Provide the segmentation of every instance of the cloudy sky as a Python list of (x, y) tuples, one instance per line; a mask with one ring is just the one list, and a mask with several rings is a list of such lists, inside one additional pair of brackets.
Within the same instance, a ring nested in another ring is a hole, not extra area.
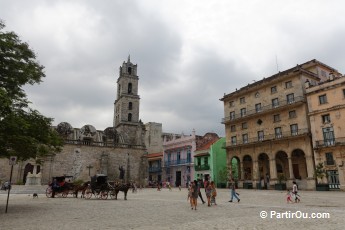
[(45, 68), (46, 77), (40, 85), (24, 87), (33, 106), (46, 116), (54, 118), (54, 126), (65, 121), (78, 128), (89, 123), (99, 130), (103, 130), (113, 124), (113, 104), (116, 98), (116, 83), (119, 67), (130, 53), (132, 63), (138, 64), (140, 106), (140, 117), (144, 123), (151, 122), (163, 123), (163, 132), (183, 133), (190, 134), (194, 128), (199, 136), (209, 132), (215, 132), (224, 137), (224, 126), (220, 122), (224, 116), (223, 105), (219, 99), (238, 88), (315, 58), (345, 74), (345, 1), (303, 0), (288, 1), (284, 0), (188, 0), (93, 0), (0, 0), (0, 17), (5, 23), (7, 31), (15, 31), (37, 54), (37, 59)]

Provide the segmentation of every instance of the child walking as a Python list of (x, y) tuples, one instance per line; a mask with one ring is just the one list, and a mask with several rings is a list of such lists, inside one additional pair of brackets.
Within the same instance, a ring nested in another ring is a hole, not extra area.
[(291, 190), (287, 190), (286, 199), (287, 203), (293, 203), (292, 199), (292, 195), (290, 191)]

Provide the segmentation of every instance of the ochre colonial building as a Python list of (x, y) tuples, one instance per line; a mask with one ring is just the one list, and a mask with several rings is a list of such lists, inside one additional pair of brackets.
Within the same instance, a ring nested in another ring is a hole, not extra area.
[(345, 160), (345, 83), (345, 77), (335, 73), (331, 73), (327, 81), (317, 84), (306, 83), (306, 93), (308, 101), (309, 114), (310, 120), (315, 159), (315, 165), (322, 163), (327, 174), (324, 183), (327, 182), (330, 189), (338, 189), (345, 190), (345, 168), (344, 164)]
[(336, 70), (316, 60), (313, 60), (263, 79), (224, 96), (220, 100), (224, 102), (224, 118), (222, 122), (225, 126), (226, 134), (226, 147), (228, 167), (232, 167), (230, 163), (235, 158), (238, 163), (239, 187), (250, 184), (257, 187), (267, 186), (272, 188), (278, 182), (278, 178), (286, 180), (288, 188), (292, 186), (292, 182), (296, 181), (301, 189), (315, 189), (313, 148), (311, 134), (311, 128), (309, 120), (305, 85), (306, 81), (314, 85), (327, 80), (329, 73), (339, 74)]

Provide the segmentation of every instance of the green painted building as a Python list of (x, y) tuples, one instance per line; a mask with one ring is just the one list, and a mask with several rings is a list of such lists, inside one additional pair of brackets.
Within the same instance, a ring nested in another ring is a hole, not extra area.
[(225, 137), (222, 138), (218, 138), (211, 140), (203, 145), (199, 148), (197, 148), (194, 154), (194, 168), (195, 172), (194, 175), (196, 180), (200, 179), (204, 181), (205, 180), (211, 180), (215, 182), (218, 187), (225, 187), (227, 180), (229, 174), (227, 166), (226, 154), (226, 150), (222, 148), (225, 142)]
[(226, 185), (229, 174), (228, 168), (227, 166), (226, 151), (223, 147), (225, 142), (225, 137), (223, 137), (218, 140), (218, 141), (211, 145), (210, 152), (210, 158), (211, 165), (212, 177), (218, 188), (219, 187), (225, 187)]

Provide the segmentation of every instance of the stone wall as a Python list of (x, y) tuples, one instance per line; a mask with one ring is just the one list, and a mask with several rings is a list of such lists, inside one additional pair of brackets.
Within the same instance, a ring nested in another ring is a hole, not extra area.
[[(89, 171), (91, 176), (97, 173), (103, 173), (108, 175), (109, 180), (118, 180), (119, 174), (119, 166), (123, 166), (125, 170), (125, 179), (136, 181), (142, 184), (147, 175), (146, 176), (147, 162), (142, 157), (145, 152), (145, 149), (103, 147), (82, 145), (76, 145), (66, 144), (61, 152), (45, 158), (42, 167), (41, 165), (42, 180), (42, 184), (46, 184), (55, 176), (64, 176), (62, 175), (73, 176), (74, 180), (80, 179), (86, 181), (90, 180)], [(24, 162), (20, 162), (14, 166), (12, 181), (14, 183), (23, 182), (24, 168), (29, 161)], [(11, 167), (8, 164), (8, 159), (0, 159), (0, 180), (4, 181), (9, 180)]]

